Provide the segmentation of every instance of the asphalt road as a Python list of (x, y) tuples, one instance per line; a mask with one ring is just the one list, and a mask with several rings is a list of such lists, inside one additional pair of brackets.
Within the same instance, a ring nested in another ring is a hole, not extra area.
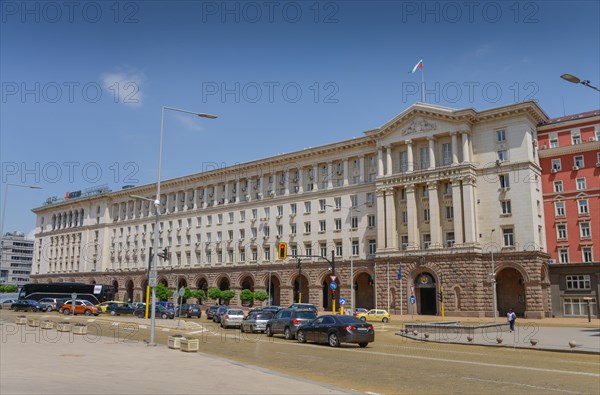
[[(343, 345), (339, 348), (331, 348), (325, 345), (301, 344), (295, 341), (287, 341), (280, 337), (270, 338), (260, 334), (242, 334), (236, 329), (224, 330), (203, 318), (186, 320), (185, 329), (176, 329), (176, 320), (157, 320), (156, 342), (166, 344), (168, 336), (179, 333), (200, 339), (201, 352), (284, 373), (293, 376), (365, 393), (395, 394), (404, 393), (582, 393), (600, 393), (600, 359), (597, 355), (520, 349), (500, 348), (419, 342), (393, 335), (401, 327), (396, 324), (376, 324), (376, 341), (363, 350), (355, 345)], [(126, 317), (77, 317), (71, 320), (89, 323), (89, 332), (87, 338), (100, 346), (105, 342), (135, 342), (147, 340), (149, 336), (149, 321)], [(5, 322), (14, 322), (15, 313), (4, 310), (0, 317)], [(49, 318), (55, 321), (64, 320), (59, 314), (50, 314)]]

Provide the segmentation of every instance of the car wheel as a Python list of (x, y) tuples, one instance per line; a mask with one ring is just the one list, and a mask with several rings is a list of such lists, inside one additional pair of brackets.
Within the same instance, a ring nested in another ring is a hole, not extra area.
[(382, 320), (383, 323), (386, 323), (390, 320), (386, 317), (384, 317)]
[(68, 309), (63, 309), (63, 314), (66, 315), (70, 315), (70, 310)]
[(113, 309), (111, 312), (110, 310), (110, 315), (115, 316), (116, 314), (116, 313)]
[(363, 348), (367, 347), (368, 343), (369, 342), (361, 342), (357, 344), (362, 348)]
[(362, 317), (359, 319), (363, 322), (366, 322), (366, 317)]
[(163, 313), (161, 316), (162, 319), (167, 319), (168, 317), (166, 313)]
[(90, 310), (85, 310), (84, 314), (87, 316), (88, 316), (92, 315), (92, 311)]
[(45, 311), (48, 312), (52, 312), (53, 310), (52, 306), (48, 306)]
[(338, 337), (335, 333), (331, 333), (328, 338), (329, 345), (332, 347), (338, 347), (340, 346), (340, 342)]
[(293, 335), (289, 327), (286, 327), (284, 330), (284, 336), (286, 340), (291, 340), (293, 339)]
[(221, 323), (220, 321), (220, 326), (221, 328), (225, 328), (222, 321)]
[(266, 329), (266, 333), (267, 337), (272, 337), (273, 335), (273, 334), (272, 330), (270, 326), (267, 326)]
[(304, 331), (298, 331), (297, 336), (297, 338), (298, 342), (302, 343), (306, 343), (306, 339)]

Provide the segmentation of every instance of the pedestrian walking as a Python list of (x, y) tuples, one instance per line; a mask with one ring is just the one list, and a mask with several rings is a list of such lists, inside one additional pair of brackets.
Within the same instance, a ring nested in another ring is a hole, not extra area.
[(514, 326), (516, 318), (516, 314), (514, 312), (512, 308), (510, 308), (508, 313), (507, 316), (507, 320), (509, 324), (510, 332), (512, 333), (514, 330)]

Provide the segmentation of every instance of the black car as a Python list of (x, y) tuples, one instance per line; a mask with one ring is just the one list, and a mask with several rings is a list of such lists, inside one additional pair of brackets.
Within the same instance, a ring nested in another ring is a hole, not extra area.
[(176, 314), (178, 317), (181, 311), (181, 316), (184, 317), (190, 318), (195, 316), (196, 317), (200, 318), (201, 316), (201, 310), (200, 305), (196, 304), (190, 304), (186, 303), (179, 306), (176, 310)]
[(211, 305), (213, 306), (208, 306), (205, 311), (206, 317), (207, 319), (212, 320), (215, 313), (220, 306), (218, 305)]
[(342, 343), (357, 343), (362, 348), (366, 347), (369, 343), (375, 340), (374, 328), (371, 324), (365, 323), (355, 317), (335, 315), (323, 315), (299, 327), (297, 333), (297, 338), (299, 342), (304, 343), (308, 341), (313, 341), (319, 343), (327, 343), (332, 347), (338, 347)]
[[(156, 305), (155, 308), (155, 316), (158, 317), (165, 319), (170, 318), (168, 319), (173, 319), (175, 315), (174, 311), (170, 310), (167, 310), (164, 306), (160, 305)], [(145, 309), (136, 309), (133, 313), (136, 317), (141, 318), (145, 317)], [(149, 310), (148, 314), (150, 318), (150, 316), (151, 312)]]
[(11, 310), (18, 311), (29, 311), (33, 312), (46, 311), (46, 306), (39, 303), (39, 302), (32, 300), (18, 300), (11, 305)]
[(112, 304), (109, 304), (106, 308), (106, 313), (108, 313), (113, 316), (118, 315), (133, 315), (134, 313), (137, 309), (131, 304), (125, 304), (116, 303)]
[(277, 312), (274, 318), (269, 320), (266, 325), (266, 333), (268, 337), (272, 337), (275, 334), (283, 334), (286, 340), (290, 340), (296, 338), (297, 329), (302, 325), (309, 322), (317, 317), (317, 313), (312, 310), (283, 309)]

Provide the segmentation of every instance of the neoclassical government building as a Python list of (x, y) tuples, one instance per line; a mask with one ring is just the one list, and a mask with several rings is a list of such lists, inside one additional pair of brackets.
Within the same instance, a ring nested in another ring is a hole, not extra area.
[[(171, 260), (159, 260), (159, 281), (174, 289), (183, 286), (204, 289), (215, 287), (237, 291), (231, 304), (239, 304), (239, 291), (245, 289), (269, 291), (273, 304), (285, 306), (300, 298), (327, 310), (332, 304), (330, 265), (321, 258), (301, 258), (301, 271), (294, 255), (334, 256), (336, 276), (336, 298), (344, 297), (350, 306), (353, 286), (356, 307), (384, 307), (395, 313), (437, 315), (442, 309), (437, 293), (443, 288), (445, 314), (457, 316), (491, 316), (493, 312), (493, 284), (496, 279), (498, 314), (514, 308), (518, 315), (533, 318), (549, 317), (551, 305), (538, 155), (536, 126), (549, 118), (535, 102), (529, 101), (480, 111), (416, 103), (379, 128), (364, 132), (361, 137), (161, 182), (160, 229), (154, 227), (154, 206), (131, 195), (155, 198), (156, 184), (85, 194), (62, 201), (52, 200), (33, 210), (37, 217), (32, 280), (38, 282), (82, 281), (115, 285), (120, 300), (143, 300), (147, 283), (147, 268), (154, 232), (158, 232), (160, 249), (170, 246)], [(277, 243), (288, 242), (288, 259), (277, 260)]]

